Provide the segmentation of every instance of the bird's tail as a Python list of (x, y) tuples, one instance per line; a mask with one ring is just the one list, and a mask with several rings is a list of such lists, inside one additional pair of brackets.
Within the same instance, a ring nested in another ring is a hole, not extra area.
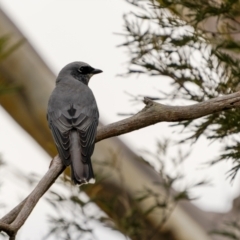
[(72, 130), (70, 134), (70, 144), (71, 164), (71, 177), (73, 182), (80, 185), (83, 184), (91, 183), (95, 183), (95, 180), (91, 162), (91, 159), (84, 159), (87, 157), (82, 156), (81, 151), (81, 147), (79, 135), (77, 131), (78, 130)]

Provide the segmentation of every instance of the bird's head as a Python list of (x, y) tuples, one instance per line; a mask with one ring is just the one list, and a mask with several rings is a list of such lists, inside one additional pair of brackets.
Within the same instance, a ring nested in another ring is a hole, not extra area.
[(102, 72), (102, 70), (93, 68), (89, 64), (82, 62), (73, 62), (68, 64), (60, 71), (59, 76), (60, 78), (65, 76), (69, 75), (73, 76), (76, 80), (80, 81), (87, 85), (88, 85), (90, 78), (94, 75)]

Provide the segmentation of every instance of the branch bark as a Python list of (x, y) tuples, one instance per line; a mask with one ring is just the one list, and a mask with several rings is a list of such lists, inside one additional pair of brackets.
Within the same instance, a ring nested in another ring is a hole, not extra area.
[[(123, 134), (149, 126), (161, 122), (172, 122), (195, 119), (217, 112), (240, 107), (240, 91), (235, 93), (215, 98), (204, 102), (186, 106), (170, 106), (157, 103), (147, 98), (144, 99), (145, 106), (141, 111), (129, 118), (104, 126), (98, 128), (97, 134), (95, 142), (101, 141), (101, 140)], [(53, 158), (51, 166), (47, 172), (27, 198), (2, 218), (0, 220), (0, 231), (4, 231), (9, 235), (10, 239), (14, 239), (18, 231), (27, 219), (39, 200), (55, 181), (64, 170), (65, 169), (58, 155)]]
[(147, 98), (144, 99), (144, 103), (147, 105), (141, 111), (131, 117), (125, 119), (99, 128), (97, 134), (95, 142), (108, 138), (120, 135), (140, 129), (157, 123), (164, 122), (177, 122), (179, 121), (196, 119), (211, 114), (221, 111), (240, 107), (240, 92), (235, 93), (211, 99), (204, 102), (199, 103), (187, 106), (171, 106), (157, 103)]
[(62, 163), (58, 155), (53, 158), (50, 168), (27, 198), (24, 200), (17, 206), (0, 220), (0, 231), (4, 231), (5, 232), (9, 235), (10, 239), (15, 239), (15, 237), (18, 231), (22, 226), (36, 205), (39, 200), (55, 181), (58, 177), (64, 170), (65, 168)]

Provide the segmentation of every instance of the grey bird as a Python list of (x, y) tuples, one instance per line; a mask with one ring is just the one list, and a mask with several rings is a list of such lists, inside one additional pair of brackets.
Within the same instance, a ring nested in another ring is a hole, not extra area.
[(103, 72), (100, 70), (92, 67), (86, 63), (82, 62), (72, 62), (64, 67), (60, 72), (56, 80), (56, 86), (51, 95), (48, 103), (47, 118), (60, 158), (65, 166), (71, 166), (71, 176), (73, 183), (77, 184), (94, 183), (95, 181), (94, 174), (91, 162), (91, 156), (94, 150), (96, 132), (97, 130), (99, 115), (97, 104), (94, 96), (88, 85), (90, 79), (93, 75)]

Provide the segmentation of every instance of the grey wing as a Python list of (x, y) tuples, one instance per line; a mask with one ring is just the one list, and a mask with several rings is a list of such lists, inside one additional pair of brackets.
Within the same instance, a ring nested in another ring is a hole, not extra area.
[(94, 119), (92, 119), (91, 124), (85, 125), (87, 126), (83, 128), (79, 128), (78, 131), (79, 134), (81, 147), (82, 161), (86, 163), (91, 160), (90, 159), (90, 158), (94, 150), (96, 133), (98, 124), (98, 119), (96, 118)]
[(59, 155), (65, 166), (69, 166), (71, 162), (70, 157), (70, 141), (69, 136), (71, 128), (71, 126), (63, 115), (58, 116), (53, 112), (49, 112), (47, 116), (47, 117), (54, 141), (56, 146), (58, 150)]
[(78, 130), (79, 138), (80, 140), (82, 160), (85, 164), (89, 161), (94, 149), (96, 133), (97, 132), (98, 120), (99, 114), (97, 108), (93, 107), (95, 108), (88, 108), (82, 109), (79, 111), (76, 107), (76, 111), (73, 117), (72, 121), (74, 128)]
[(70, 135), (72, 129), (77, 129), (79, 136), (81, 148), (82, 161), (87, 162), (89, 161), (94, 149), (96, 132), (98, 123), (98, 112), (97, 110), (89, 112), (83, 113), (79, 108), (78, 110), (72, 106), (68, 111), (62, 112), (57, 112), (57, 113), (53, 111), (48, 113), (48, 120), (51, 131), (60, 156), (65, 166), (71, 165), (70, 144)]

